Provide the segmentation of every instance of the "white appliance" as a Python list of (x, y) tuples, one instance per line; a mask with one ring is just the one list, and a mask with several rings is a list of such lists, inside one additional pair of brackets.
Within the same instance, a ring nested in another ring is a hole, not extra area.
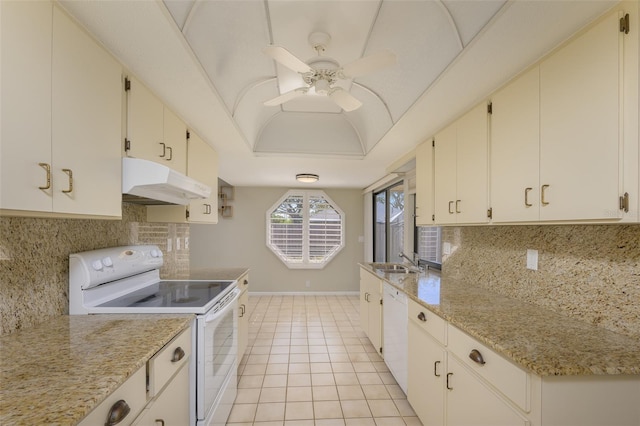
[(137, 158), (123, 157), (122, 162), (122, 191), (127, 201), (136, 201), (132, 197), (126, 198), (128, 195), (142, 198), (144, 204), (154, 204), (154, 201), (170, 204), (188, 205), (192, 200), (208, 198), (211, 194), (212, 188), (205, 184), (195, 180), (164, 165), (151, 161)]
[(109, 248), (73, 254), (69, 256), (69, 289), (70, 303), (69, 310), (71, 315), (122, 313), (195, 313), (195, 325), (192, 338), (195, 357), (190, 364), (190, 392), (191, 418), (190, 425), (203, 426), (223, 426), (226, 422), (237, 393), (237, 322), (238, 314), (237, 299), (240, 293), (236, 281), (220, 280), (161, 280), (159, 274), (163, 261), (162, 251), (155, 245), (140, 245)]
[(408, 307), (406, 294), (385, 282), (383, 293), (383, 346), (384, 360), (399, 385), (406, 394), (408, 377), (407, 369), (408, 361)]

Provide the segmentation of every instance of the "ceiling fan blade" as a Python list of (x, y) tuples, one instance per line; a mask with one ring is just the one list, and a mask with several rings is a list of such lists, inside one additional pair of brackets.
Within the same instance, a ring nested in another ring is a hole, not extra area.
[(299, 73), (313, 72), (313, 69), (308, 65), (299, 59), (286, 49), (282, 47), (278, 46), (271, 45), (264, 48), (264, 53), (273, 59), (286, 67)]
[(388, 66), (395, 64), (397, 59), (395, 53), (389, 50), (384, 50), (379, 52), (356, 60), (342, 67), (341, 73), (343, 78), (349, 78), (358, 77)]
[(264, 106), (277, 106), (296, 98), (305, 94), (309, 89), (305, 87), (303, 88), (299, 88), (285, 93), (279, 96), (264, 102)]
[(340, 88), (334, 88), (328, 95), (333, 101), (345, 111), (348, 112), (355, 110), (362, 106), (362, 102), (361, 102), (344, 89)]

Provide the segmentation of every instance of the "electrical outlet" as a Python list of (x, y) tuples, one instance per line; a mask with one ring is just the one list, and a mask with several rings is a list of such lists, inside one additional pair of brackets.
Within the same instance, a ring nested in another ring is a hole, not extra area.
[(170, 238), (168, 239), (167, 240), (167, 253), (171, 252), (172, 250), (172, 239)]
[(181, 241), (180, 237), (177, 237), (176, 240), (176, 251), (182, 250), (181, 249)]
[(446, 255), (450, 255), (451, 253), (451, 244), (448, 242), (444, 242), (443, 245), (443, 254)]
[(534, 270), (538, 270), (538, 251), (533, 249), (527, 249), (527, 269)]

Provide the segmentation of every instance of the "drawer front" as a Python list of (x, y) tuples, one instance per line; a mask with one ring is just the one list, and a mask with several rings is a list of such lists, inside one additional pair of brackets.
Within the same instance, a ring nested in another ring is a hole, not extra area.
[(147, 402), (146, 391), (146, 368), (142, 367), (92, 411), (92, 412), (79, 423), (78, 426), (86, 426), (105, 425), (109, 416), (110, 411), (118, 401), (124, 401), (131, 411), (117, 424), (120, 426), (127, 426), (131, 424), (139, 413), (143, 410)]
[(530, 374), (457, 328), (448, 324), (448, 349), (461, 361), (486, 380), (500, 392), (526, 412), (530, 411)]
[(440, 317), (416, 302), (412, 300), (408, 300), (408, 310), (409, 320), (412, 321), (428, 333), (439, 342), (444, 345), (446, 345), (446, 322)]
[(153, 397), (160, 392), (167, 383), (189, 359), (192, 351), (191, 338), (191, 329), (187, 329), (156, 353), (148, 362), (149, 378), (149, 398)]

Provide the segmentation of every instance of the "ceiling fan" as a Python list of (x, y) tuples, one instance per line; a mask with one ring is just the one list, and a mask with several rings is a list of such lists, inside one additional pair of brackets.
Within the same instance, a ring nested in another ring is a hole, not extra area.
[(395, 54), (388, 49), (356, 60), (341, 67), (336, 60), (322, 55), (331, 39), (328, 34), (321, 32), (314, 32), (309, 35), (309, 42), (319, 55), (305, 63), (283, 47), (271, 45), (266, 47), (263, 51), (270, 57), (284, 66), (300, 74), (307, 86), (297, 88), (265, 102), (264, 106), (277, 106), (308, 93), (313, 88), (316, 94), (327, 96), (345, 111), (353, 111), (361, 106), (362, 102), (353, 96), (346, 90), (341, 87), (333, 85), (339, 80), (345, 80), (355, 78), (394, 64), (396, 60)]

